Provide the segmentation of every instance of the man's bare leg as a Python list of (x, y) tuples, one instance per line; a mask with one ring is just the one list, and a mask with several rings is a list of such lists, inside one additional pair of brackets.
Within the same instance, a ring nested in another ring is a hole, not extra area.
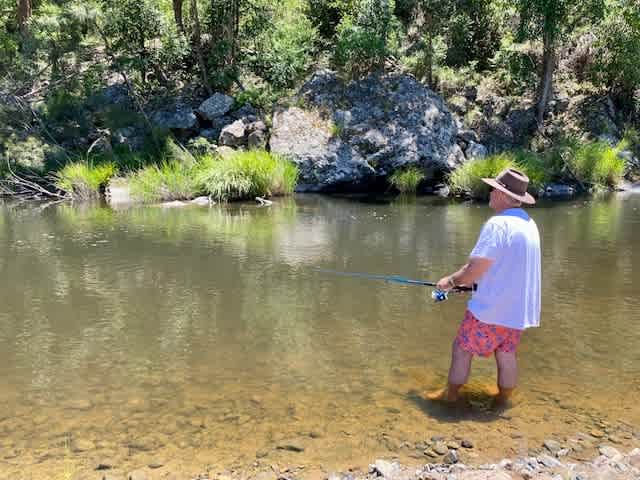
[(444, 400), (450, 402), (454, 402), (458, 400), (458, 393), (460, 389), (468, 380), (473, 355), (461, 348), (454, 342), (452, 349), (452, 356), (448, 379), (448, 385), (446, 389), (443, 389), (427, 394), (427, 398), (431, 400)]
[(497, 403), (504, 404), (508, 402), (516, 385), (518, 372), (517, 365), (517, 357), (515, 352), (504, 352), (496, 351), (495, 355), (498, 373), (498, 386), (499, 392), (496, 398)]

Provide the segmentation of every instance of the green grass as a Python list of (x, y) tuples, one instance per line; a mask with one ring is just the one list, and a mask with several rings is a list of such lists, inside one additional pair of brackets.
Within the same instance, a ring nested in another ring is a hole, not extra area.
[(112, 163), (105, 163), (92, 166), (90, 162), (80, 161), (68, 164), (61, 170), (55, 174), (55, 183), (58, 188), (64, 191), (74, 199), (86, 200), (98, 198), (109, 181), (117, 172), (116, 166)]
[(623, 141), (614, 147), (603, 141), (596, 141), (596, 142), (580, 145), (568, 156), (567, 163), (573, 175), (583, 184), (588, 184), (595, 188), (602, 187), (615, 187), (621, 180), (624, 174), (625, 162), (623, 159), (618, 157), (618, 153), (627, 148), (627, 142)]
[(197, 180), (200, 162), (186, 163), (175, 160), (163, 161), (160, 165), (153, 165), (142, 168), (128, 177), (131, 193), (133, 197), (146, 203), (190, 199), (195, 197), (203, 191), (202, 184)]
[(522, 168), (517, 164), (514, 154), (503, 153), (469, 161), (451, 173), (448, 178), (448, 183), (453, 194), (467, 195), (479, 199), (487, 199), (491, 188), (480, 179), (494, 177), (501, 171), (506, 168)]
[(199, 180), (206, 190), (215, 200), (222, 201), (249, 199), (258, 196), (264, 197), (291, 194), (296, 187), (298, 176), (298, 168), (292, 163), (281, 157), (262, 150), (252, 150), (248, 151), (239, 151), (227, 158), (212, 160), (203, 163), (200, 168)]
[(415, 193), (418, 186), (425, 176), (421, 170), (413, 166), (406, 169), (396, 171), (391, 175), (390, 180), (391, 185), (393, 186), (402, 193)]

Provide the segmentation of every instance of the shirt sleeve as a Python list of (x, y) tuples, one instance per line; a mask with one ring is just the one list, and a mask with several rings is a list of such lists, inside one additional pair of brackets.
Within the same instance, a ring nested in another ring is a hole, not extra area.
[(483, 227), (477, 242), (470, 255), (470, 257), (478, 257), (491, 259), (495, 260), (497, 257), (502, 246), (502, 230), (500, 226), (494, 222), (488, 221)]

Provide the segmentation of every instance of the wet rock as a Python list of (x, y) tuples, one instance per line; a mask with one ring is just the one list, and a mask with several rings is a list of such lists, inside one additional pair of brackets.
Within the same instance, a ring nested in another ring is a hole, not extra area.
[(463, 439), (461, 443), (461, 445), (463, 448), (470, 449), (474, 448), (474, 445), (472, 441), (467, 439)]
[(142, 470), (136, 470), (131, 472), (127, 475), (127, 479), (130, 480), (149, 480), (149, 475), (148, 477), (147, 473)]
[(448, 450), (447, 446), (443, 441), (438, 441), (433, 447), (433, 449), (436, 453), (440, 455), (444, 455), (448, 453), (449, 450)]
[(113, 468), (114, 468), (115, 462), (111, 459), (104, 459), (100, 461), (99, 461), (95, 468), (97, 470), (109, 470)]
[(288, 441), (286, 442), (281, 444), (276, 447), (276, 448), (280, 450), (284, 450), (294, 452), (303, 452), (306, 448), (301, 444), (297, 442), (293, 441)]
[(611, 459), (616, 458), (621, 456), (620, 452), (616, 449), (613, 447), (605, 445), (601, 446), (598, 449), (600, 453), (601, 454)]
[(446, 444), (449, 449), (459, 450), (460, 449), (460, 445), (458, 442), (452, 441), (448, 441)]
[(234, 99), (226, 95), (220, 93), (216, 93), (206, 100), (198, 107), (197, 112), (204, 118), (208, 120), (212, 120), (227, 114), (234, 104)]
[(561, 450), (562, 447), (560, 443), (556, 441), (551, 439), (548, 439), (544, 441), (544, 445), (547, 450), (551, 453), (555, 455), (556, 455), (559, 450)]
[(73, 400), (67, 403), (66, 406), (68, 409), (86, 411), (86, 410), (90, 410), (93, 406), (92, 402), (90, 400), (86, 399), (76, 399), (78, 400)]
[(101, 480), (129, 480), (123, 474), (117, 473), (106, 473), (108, 474), (104, 474), (101, 478)]
[(459, 459), (459, 458), (458, 454), (456, 450), (450, 450), (445, 456), (443, 459), (444, 463), (449, 464), (454, 464), (458, 463)]
[(547, 467), (548, 468), (552, 468), (557, 467), (561, 465), (560, 461), (548, 455), (540, 455), (537, 460), (543, 465)]
[(597, 429), (593, 429), (590, 433), (591, 436), (597, 438), (603, 438), (605, 435), (606, 434), (602, 431)]
[(370, 465), (369, 470), (370, 473), (375, 474), (384, 478), (385, 479), (392, 479), (399, 474), (401, 470), (400, 465), (396, 462), (391, 462), (384, 460), (376, 460), (375, 464)]
[(70, 450), (75, 453), (80, 453), (90, 451), (95, 449), (95, 445), (92, 441), (80, 439), (71, 442)]

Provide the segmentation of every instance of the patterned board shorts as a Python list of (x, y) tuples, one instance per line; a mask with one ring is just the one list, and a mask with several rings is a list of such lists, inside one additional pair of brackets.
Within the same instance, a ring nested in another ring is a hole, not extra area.
[(467, 309), (463, 320), (460, 326), (454, 343), (464, 350), (475, 355), (487, 357), (498, 351), (507, 353), (516, 352), (522, 334), (522, 330), (515, 329), (496, 325), (486, 324), (480, 321)]

